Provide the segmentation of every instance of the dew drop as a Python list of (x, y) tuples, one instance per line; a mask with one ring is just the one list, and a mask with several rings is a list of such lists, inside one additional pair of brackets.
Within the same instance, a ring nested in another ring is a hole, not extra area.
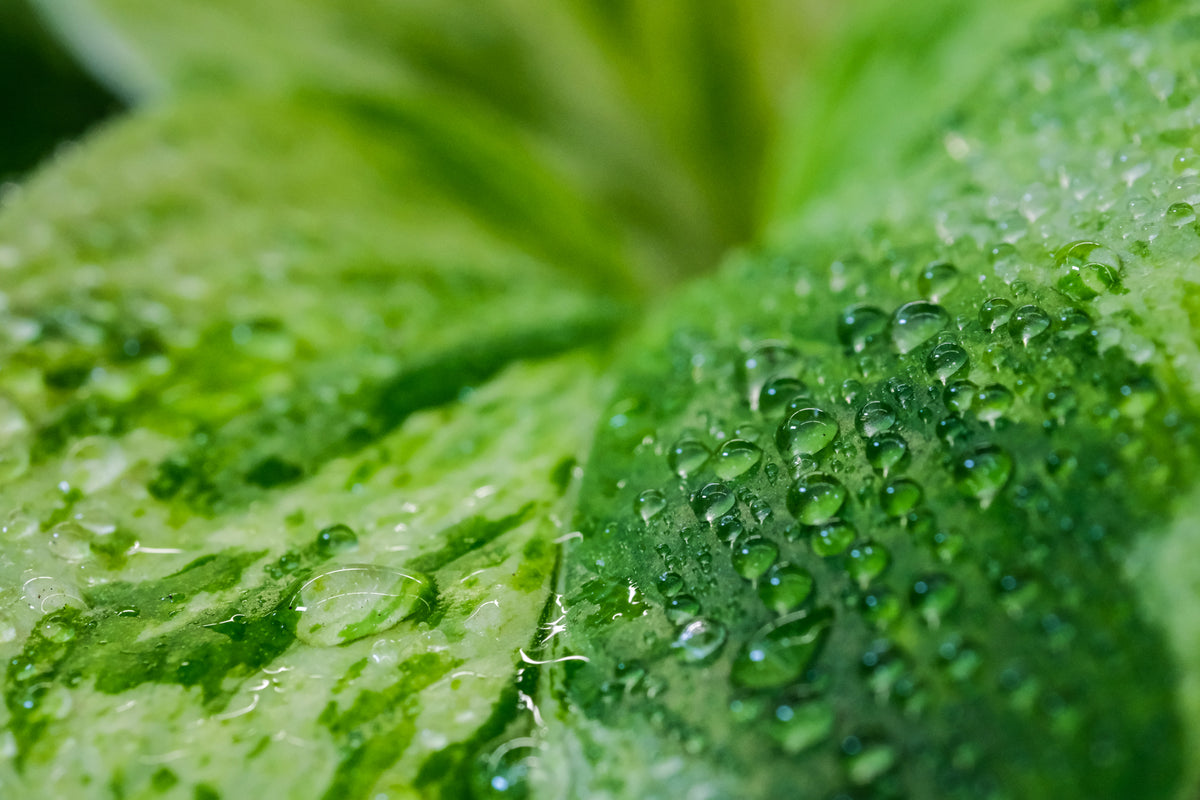
[(714, 470), (718, 476), (724, 480), (732, 480), (741, 476), (758, 465), (762, 457), (762, 450), (755, 443), (742, 439), (732, 439), (723, 443), (717, 453)]
[(912, 480), (901, 478), (887, 483), (881, 491), (880, 498), (881, 506), (885, 514), (894, 519), (904, 517), (918, 505), (922, 499), (923, 492), (919, 485)]
[(1028, 345), (1030, 341), (1049, 329), (1051, 322), (1049, 315), (1037, 305), (1028, 304), (1018, 308), (1014, 311), (1008, 327), (1011, 334), (1014, 338), (1020, 339), (1024, 345)]
[(935, 575), (922, 578), (914, 582), (911, 592), (912, 607), (917, 610), (930, 627), (936, 628), (959, 603), (961, 593), (958, 584), (945, 575)]
[(807, 525), (818, 525), (828, 522), (836, 516), (846, 501), (847, 491), (843, 484), (832, 476), (825, 473), (811, 473), (802, 477), (791, 487), (787, 499), (788, 509), (796, 520)]
[(898, 597), (885, 589), (876, 589), (863, 595), (861, 605), (864, 618), (878, 628), (886, 628), (900, 618), (902, 607)]
[(1008, 324), (1013, 314), (1014, 306), (1009, 300), (997, 297), (987, 300), (980, 306), (979, 317), (982, 327), (990, 333)]
[(856, 418), (856, 427), (863, 436), (868, 438), (876, 436), (891, 429), (896, 424), (896, 413), (890, 406), (882, 401), (874, 400), (866, 403), (859, 412)]
[(947, 409), (955, 413), (961, 414), (970, 410), (974, 397), (978, 391), (978, 387), (970, 381), (961, 380), (950, 383), (943, 392), (943, 401)]
[(767, 689), (783, 687), (801, 678), (822, 647), (832, 620), (832, 614), (826, 608), (808, 612), (798, 612), (782, 619), (759, 631), (741, 650), (732, 664), (730, 678), (735, 685), (747, 689)]
[(786, 376), (773, 378), (764, 384), (759, 394), (757, 407), (760, 413), (767, 417), (777, 417), (789, 404), (796, 397), (807, 396), (808, 388), (803, 382), (796, 378)]
[(1164, 215), (1165, 222), (1174, 227), (1182, 227), (1196, 222), (1196, 215), (1194, 207), (1188, 203), (1184, 202), (1179, 202), (1168, 207)]
[(663, 493), (656, 489), (650, 489), (640, 493), (634, 500), (634, 509), (644, 522), (648, 522), (664, 510), (667, 505), (667, 501)]
[(668, 464), (672, 471), (683, 479), (700, 471), (708, 461), (711, 455), (709, 449), (701, 442), (694, 438), (686, 436), (676, 442), (672, 447), (668, 455)]
[(882, 473), (885, 477), (905, 463), (908, 456), (908, 445), (905, 439), (898, 434), (888, 432), (872, 438), (866, 443), (866, 456), (868, 461), (874, 469)]
[(969, 360), (966, 351), (958, 344), (951, 342), (945, 342), (936, 346), (930, 353), (926, 361), (926, 370), (944, 384), (951, 378), (966, 370)]
[(847, 776), (852, 783), (861, 786), (866, 786), (871, 784), (891, 770), (896, 765), (897, 755), (895, 748), (886, 744), (871, 744), (864, 746), (860, 745), (853, 753), (848, 753), (845, 757), (845, 764)]
[(857, 537), (857, 533), (851, 524), (841, 519), (833, 519), (818, 527), (812, 534), (810, 541), (810, 545), (814, 553), (823, 557), (831, 557), (844, 552)]
[(1001, 384), (991, 384), (978, 391), (972, 403), (976, 417), (982, 421), (992, 426), (1010, 410), (1014, 401), (1014, 395), (1008, 388)]
[(792, 564), (779, 564), (769, 570), (764, 580), (759, 583), (758, 592), (760, 599), (767, 608), (781, 615), (799, 608), (811, 595), (814, 585), (814, 578), (808, 570)]
[(322, 557), (326, 557), (355, 550), (358, 545), (358, 538), (352, 529), (344, 524), (337, 524), (321, 529), (316, 538), (316, 548)]
[(725, 484), (713, 482), (705, 485), (691, 497), (692, 506), (697, 516), (705, 520), (711, 524), (732, 510), (736, 502), (736, 496)]
[(680, 594), (673, 597), (668, 601), (665, 612), (670, 621), (677, 624), (683, 623), (695, 617), (700, 611), (700, 604), (692, 595)]
[(751, 536), (735, 544), (732, 556), (732, 563), (735, 571), (743, 578), (749, 580), (756, 580), (769, 570), (775, 562), (779, 553), (779, 548), (774, 542), (759, 536)]
[(49, 532), (47, 543), (50, 552), (57, 557), (70, 563), (76, 563), (86, 560), (91, 554), (91, 546), (93, 538), (92, 532), (74, 520), (69, 520), (54, 526)]
[(949, 324), (949, 315), (941, 306), (925, 301), (915, 301), (903, 305), (896, 310), (892, 317), (890, 326), (892, 342), (897, 351), (903, 354), (909, 353), (932, 338)]
[(757, 410), (760, 400), (760, 393), (765, 384), (771, 379), (782, 374), (791, 374), (796, 372), (800, 364), (800, 354), (795, 348), (783, 342), (771, 340), (760, 343), (753, 348), (743, 363), (747, 392), (747, 397), (752, 409)]
[(818, 408), (801, 408), (792, 413), (779, 428), (776, 435), (776, 443), (780, 453), (786, 458), (793, 459), (799, 456), (810, 456), (819, 452), (829, 445), (837, 436), (839, 429), (836, 419), (828, 413)]
[(1119, 278), (1115, 270), (1107, 264), (1088, 263), (1081, 266), (1071, 265), (1057, 283), (1058, 288), (1066, 295), (1076, 300), (1090, 300), (1102, 294), (1119, 289)]
[(917, 289), (922, 296), (934, 302), (939, 302), (956, 287), (960, 278), (960, 273), (954, 265), (944, 261), (935, 261), (927, 266), (920, 274), (917, 279)]
[(837, 333), (840, 343), (856, 352), (861, 352), (880, 338), (887, 326), (888, 320), (886, 313), (876, 306), (861, 304), (850, 307), (842, 311), (838, 318)]
[(827, 741), (832, 733), (835, 721), (835, 715), (832, 705), (823, 701), (814, 700), (798, 705), (789, 704), (778, 706), (768, 727), (768, 732), (784, 752), (794, 755), (800, 753)]
[(658, 587), (661, 594), (666, 598), (672, 598), (677, 596), (684, 586), (683, 578), (675, 572), (668, 571), (661, 574), (658, 578)]
[(719, 652), (726, 640), (727, 630), (721, 623), (702, 618), (691, 620), (681, 631), (672, 646), (678, 649), (681, 658), (686, 662), (695, 663), (703, 662)]
[(418, 572), (374, 565), (344, 565), (326, 571), (307, 581), (292, 599), (291, 605), (301, 614), (296, 626), (296, 637), (309, 644), (327, 646), (338, 645), (388, 630), (407, 618), (426, 615), (433, 606), (435, 591), (432, 579)]
[(875, 578), (882, 574), (890, 562), (890, 554), (882, 545), (869, 543), (851, 549), (847, 555), (845, 567), (848, 574), (864, 588)]
[(955, 466), (955, 481), (960, 492), (965, 496), (977, 500), (983, 508), (987, 508), (1001, 489), (1005, 486), (1011, 476), (1014, 464), (1011, 456), (998, 447), (991, 445), (976, 448), (960, 459)]

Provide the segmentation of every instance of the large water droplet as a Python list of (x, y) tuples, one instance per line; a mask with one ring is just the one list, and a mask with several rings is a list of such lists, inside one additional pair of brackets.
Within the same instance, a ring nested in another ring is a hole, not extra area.
[(961, 592), (957, 584), (945, 575), (932, 575), (920, 579), (913, 583), (911, 601), (914, 608), (919, 611), (929, 626), (936, 628), (958, 604)]
[(853, 542), (857, 536), (855, 529), (846, 521), (839, 519), (834, 519), (822, 525), (812, 532), (810, 545), (814, 553), (823, 557), (830, 557), (844, 552)]
[(375, 565), (344, 565), (326, 571), (307, 581), (292, 599), (291, 605), (301, 614), (296, 626), (296, 638), (313, 645), (334, 646), (382, 632), (408, 618), (426, 615), (433, 606), (435, 591), (433, 580), (422, 573)]
[(634, 508), (644, 522), (648, 522), (664, 510), (668, 503), (662, 492), (656, 489), (650, 489), (640, 493), (635, 499)]
[(885, 433), (868, 440), (866, 447), (866, 456), (869, 463), (886, 477), (891, 472), (900, 468), (906, 462), (908, 455), (908, 445), (905, 439), (896, 433)]
[(1029, 304), (1020, 307), (1015, 310), (1009, 323), (1009, 331), (1014, 338), (1020, 339), (1024, 345), (1028, 346), (1029, 342), (1049, 329), (1051, 322), (1049, 315), (1037, 305)]
[(880, 502), (884, 513), (893, 518), (900, 518), (905, 516), (920, 503), (923, 493), (919, 485), (911, 480), (902, 478), (887, 483), (881, 491)]
[(836, 516), (844, 504), (847, 496), (847, 489), (833, 476), (823, 473), (811, 473), (802, 477), (792, 486), (787, 498), (787, 507), (797, 521), (807, 525), (819, 525), (827, 522)]
[(776, 443), (780, 452), (785, 458), (793, 459), (799, 456), (809, 456), (818, 453), (830, 444), (837, 436), (839, 429), (838, 423), (833, 416), (818, 408), (805, 408), (794, 411), (783, 423), (776, 433)]
[(936, 303), (952, 291), (959, 282), (960, 276), (958, 269), (953, 265), (944, 261), (937, 261), (928, 265), (920, 274), (917, 279), (917, 289), (922, 296)]
[(755, 580), (768, 571), (774, 563), (778, 556), (779, 548), (774, 542), (759, 536), (752, 536), (734, 544), (732, 562), (735, 571), (742, 577), (748, 580)]
[(980, 322), (983, 328), (990, 333), (1006, 325), (1010, 321), (1015, 307), (1009, 300), (1002, 298), (991, 298), (983, 303), (980, 307), (979, 316)]
[(792, 564), (780, 564), (770, 569), (766, 577), (758, 586), (758, 594), (764, 605), (775, 613), (785, 614), (800, 607), (811, 595), (814, 585), (814, 578), (808, 570)]
[(355, 550), (358, 545), (358, 538), (352, 529), (344, 524), (335, 524), (322, 529), (318, 534), (315, 542), (318, 553), (325, 558), (338, 554)]
[(785, 704), (777, 707), (768, 728), (769, 733), (784, 752), (794, 755), (827, 741), (832, 732), (835, 720), (835, 714), (831, 705), (823, 701), (814, 701), (797, 704)]
[(872, 305), (859, 304), (843, 310), (839, 316), (837, 328), (837, 333), (840, 343), (856, 352), (861, 352), (880, 338), (887, 326), (888, 318), (884, 311)]
[(770, 689), (785, 686), (801, 678), (808, 666), (820, 651), (832, 620), (832, 614), (826, 608), (813, 611), (796, 613), (782, 619), (758, 632), (741, 650), (732, 665), (730, 676), (734, 685), (748, 689)]
[(983, 508), (987, 508), (1010, 478), (1013, 470), (1013, 460), (1006, 452), (995, 446), (988, 445), (976, 448), (959, 460), (955, 467), (955, 478), (958, 489), (965, 496), (978, 500)]
[(673, 445), (668, 455), (668, 463), (672, 471), (683, 479), (700, 471), (707, 462), (711, 454), (709, 450), (701, 441), (689, 436), (684, 436)]
[(950, 383), (943, 392), (943, 401), (949, 411), (960, 414), (964, 413), (970, 409), (975, 395), (978, 391), (978, 387), (970, 381), (961, 380)]
[(972, 407), (977, 418), (992, 426), (1010, 410), (1014, 401), (1014, 395), (1008, 388), (1001, 384), (992, 384), (978, 391), (972, 403)]
[(694, 494), (691, 499), (693, 508), (697, 516), (705, 520), (711, 524), (734, 508), (736, 501), (736, 495), (724, 484), (715, 482), (707, 484)]
[(966, 370), (968, 366), (968, 356), (965, 350), (958, 344), (951, 342), (943, 342), (935, 347), (930, 353), (926, 361), (926, 370), (944, 384), (951, 378)]
[(714, 470), (718, 476), (724, 480), (732, 480), (746, 473), (758, 465), (762, 456), (762, 450), (754, 443), (743, 439), (732, 439), (723, 443), (717, 453)]
[(744, 370), (748, 401), (753, 409), (757, 410), (760, 399), (760, 391), (768, 381), (776, 376), (795, 374), (800, 366), (800, 354), (795, 348), (783, 342), (771, 340), (760, 343), (753, 348), (744, 361)]
[(677, 648), (682, 659), (687, 662), (698, 663), (707, 660), (721, 649), (726, 639), (726, 628), (719, 622), (701, 618), (689, 622), (679, 634), (672, 646)]
[(861, 434), (868, 438), (876, 436), (889, 430), (896, 424), (896, 413), (889, 405), (881, 401), (875, 400), (866, 403), (859, 412), (856, 418), (856, 426)]
[(914, 301), (901, 306), (893, 314), (890, 327), (892, 343), (901, 354), (909, 353), (932, 338), (949, 324), (949, 315), (941, 306), (924, 301)]
[(868, 543), (851, 549), (847, 555), (845, 567), (848, 574), (864, 588), (875, 578), (882, 574), (890, 563), (890, 553), (881, 545), (873, 543)]
[(765, 383), (759, 393), (757, 409), (766, 417), (775, 417), (797, 397), (808, 396), (808, 387), (797, 378), (784, 376), (773, 378)]

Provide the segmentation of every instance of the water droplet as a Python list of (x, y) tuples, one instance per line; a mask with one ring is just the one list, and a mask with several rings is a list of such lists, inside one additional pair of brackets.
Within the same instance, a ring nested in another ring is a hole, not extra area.
[(768, 571), (774, 563), (779, 553), (779, 547), (773, 542), (760, 536), (751, 536), (735, 544), (732, 556), (732, 563), (735, 571), (742, 577), (748, 580), (755, 580)]
[(753, 409), (757, 410), (760, 399), (760, 391), (769, 380), (782, 374), (794, 374), (800, 365), (800, 354), (795, 348), (783, 342), (773, 341), (759, 342), (747, 356), (743, 364), (747, 390), (748, 401)]
[(648, 522), (664, 510), (668, 503), (662, 492), (656, 489), (650, 489), (639, 493), (634, 502), (634, 509), (644, 521)]
[(352, 529), (344, 524), (336, 524), (320, 530), (316, 538), (316, 548), (323, 557), (329, 557), (336, 554), (352, 551), (358, 547), (358, 538)]
[(111, 438), (103, 436), (89, 436), (75, 442), (64, 457), (62, 475), (64, 480), (88, 494), (99, 491), (111, 485), (124, 473), (128, 465), (128, 459), (120, 443)]
[(1170, 205), (1164, 215), (1165, 221), (1170, 225), (1176, 227), (1180, 227), (1194, 223), (1196, 220), (1196, 214), (1193, 206), (1185, 202), (1181, 202)]
[(1015, 246), (1009, 243), (1000, 243), (990, 249), (989, 258), (996, 276), (1007, 283), (1012, 283), (1019, 275), (1021, 263), (1021, 257)]
[(963, 495), (978, 500), (983, 508), (987, 508), (1012, 475), (1013, 460), (1006, 452), (995, 446), (987, 445), (976, 448), (959, 460), (955, 467), (955, 478), (958, 489)]
[(705, 520), (711, 524), (718, 519), (732, 510), (736, 502), (736, 495), (724, 484), (715, 482), (707, 484), (694, 494), (691, 499), (693, 508), (697, 516)]
[(746, 473), (758, 465), (762, 456), (762, 450), (752, 442), (742, 439), (732, 439), (723, 443), (717, 454), (714, 470), (718, 476), (724, 480), (732, 480)]
[(843, 310), (839, 316), (837, 328), (837, 335), (841, 343), (855, 352), (861, 352), (880, 338), (887, 326), (888, 319), (884, 311), (873, 305), (858, 304)]
[(684, 586), (684, 582), (682, 577), (676, 573), (668, 571), (661, 574), (658, 579), (658, 587), (661, 594), (667, 598), (672, 598), (678, 595)]
[(880, 544), (868, 543), (852, 549), (848, 553), (845, 566), (848, 574), (864, 588), (875, 578), (882, 574), (890, 562), (890, 553)]
[(833, 416), (818, 408), (803, 408), (792, 413), (779, 428), (776, 435), (776, 444), (781, 454), (786, 458), (792, 459), (798, 456), (809, 456), (818, 453), (830, 444), (837, 436), (839, 429), (838, 423)]
[(869, 440), (866, 445), (866, 456), (868, 461), (874, 469), (881, 472), (885, 477), (891, 472), (901, 467), (908, 457), (908, 445), (905, 439), (896, 433), (884, 433)]
[(668, 462), (671, 470), (683, 479), (700, 471), (707, 462), (711, 454), (708, 448), (701, 442), (694, 438), (686, 436), (676, 442), (668, 454)]
[(900, 518), (905, 516), (919, 504), (923, 496), (922, 490), (918, 484), (911, 480), (903, 478), (888, 482), (881, 491), (880, 502), (884, 513), (893, 518)]
[(833, 476), (823, 473), (811, 473), (802, 477), (792, 486), (787, 498), (788, 509), (796, 520), (807, 525), (818, 525), (828, 522), (836, 516), (844, 504), (847, 496), (847, 489)]
[(1132, 419), (1141, 419), (1158, 403), (1160, 398), (1157, 385), (1150, 378), (1140, 377), (1122, 384), (1119, 391), (1121, 398), (1118, 404), (1118, 409), (1123, 416)]
[(947, 262), (937, 261), (928, 265), (920, 274), (917, 279), (917, 289), (922, 296), (934, 302), (938, 302), (954, 289), (960, 278), (959, 272), (955, 266)]
[(863, 595), (861, 605), (864, 618), (878, 628), (886, 628), (901, 617), (902, 608), (899, 598), (892, 593), (884, 589), (877, 589)]
[(682, 624), (698, 615), (700, 611), (700, 603), (690, 595), (681, 594), (669, 599), (665, 611), (667, 617), (672, 623)]
[(1024, 345), (1028, 345), (1030, 341), (1049, 329), (1051, 322), (1049, 315), (1039, 307), (1031, 303), (1020, 307), (1015, 310), (1009, 323), (1009, 331), (1012, 336), (1021, 340)]
[(494, 749), (479, 756), (471, 775), (470, 796), (482, 800), (493, 797), (514, 798), (524, 798), (530, 795), (530, 774), (538, 768), (539, 752), (534, 739), (523, 737), (504, 742)]
[(703, 662), (718, 652), (726, 641), (726, 629), (721, 623), (701, 618), (689, 622), (679, 634), (672, 646), (678, 649), (681, 657), (685, 661), (693, 663)]
[(926, 361), (926, 370), (944, 384), (951, 378), (967, 369), (969, 360), (966, 351), (958, 344), (951, 342), (944, 342), (936, 346), (930, 353)]
[(959, 603), (961, 592), (957, 584), (946, 575), (934, 575), (921, 578), (913, 584), (911, 595), (912, 606), (919, 612), (930, 627), (936, 628)]
[(1113, 268), (1105, 264), (1088, 263), (1083, 265), (1071, 265), (1057, 283), (1058, 288), (1069, 297), (1078, 300), (1090, 300), (1104, 293), (1111, 292), (1119, 287), (1119, 277)]
[(949, 384), (943, 392), (943, 401), (948, 410), (960, 414), (964, 413), (970, 409), (975, 395), (978, 391), (978, 387), (970, 381), (960, 380)]
[(856, 418), (856, 427), (863, 436), (867, 438), (876, 436), (889, 430), (896, 424), (896, 413), (891, 407), (882, 401), (874, 400), (865, 404), (859, 412)]
[(982, 327), (990, 333), (1006, 325), (1011, 319), (1014, 309), (1013, 304), (1006, 299), (997, 297), (985, 301), (980, 307), (979, 317)]
[(75, 521), (69, 520), (54, 526), (50, 531), (47, 542), (50, 553), (70, 563), (78, 563), (88, 558), (91, 554), (92, 532)]
[(291, 604), (301, 615), (296, 627), (296, 637), (310, 645), (334, 646), (388, 630), (407, 618), (426, 615), (432, 607), (435, 593), (432, 579), (420, 573), (375, 565), (344, 565), (326, 571), (307, 581), (292, 599)]
[(808, 392), (807, 386), (797, 378), (789, 377), (778, 377), (765, 382), (759, 394), (757, 407), (760, 413), (767, 417), (777, 417), (784, 408), (796, 397), (807, 396)]
[(1047, 392), (1043, 402), (1046, 412), (1060, 425), (1066, 424), (1067, 420), (1077, 412), (1079, 403), (1078, 396), (1072, 388), (1064, 386), (1059, 386)]
[(900, 306), (892, 316), (890, 329), (892, 342), (897, 351), (903, 354), (909, 353), (932, 338), (949, 324), (949, 315), (941, 306), (924, 301), (916, 301)]
[(978, 391), (972, 403), (976, 417), (992, 426), (1011, 409), (1014, 399), (1013, 393), (1006, 387), (1000, 384), (992, 384)]
[(810, 545), (814, 553), (823, 557), (831, 557), (844, 552), (857, 537), (855, 529), (846, 521), (839, 519), (833, 519), (822, 525), (812, 532)]
[(835, 720), (835, 714), (832, 706), (826, 702), (813, 700), (800, 704), (787, 704), (778, 706), (768, 727), (768, 732), (784, 752), (793, 755), (800, 753), (828, 740), (832, 732)]
[(776, 622), (759, 631), (742, 649), (732, 664), (730, 678), (735, 685), (747, 689), (769, 689), (783, 687), (801, 678), (811, 662), (820, 651), (832, 620), (832, 614), (826, 608), (813, 611), (795, 613)]
[(804, 568), (790, 564), (780, 564), (771, 568), (766, 577), (758, 586), (758, 593), (761, 600), (767, 608), (779, 614), (785, 614), (800, 607), (811, 595), (814, 585), (813, 575)]

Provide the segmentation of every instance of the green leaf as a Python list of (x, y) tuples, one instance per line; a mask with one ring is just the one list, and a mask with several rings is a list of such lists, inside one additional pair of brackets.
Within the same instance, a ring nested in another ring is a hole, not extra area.
[[(537, 777), (547, 794), (778, 796), (922, 797), (1189, 797), (1197, 782), (1196, 567), (1182, 554), (1194, 544), (1197, 356), (1191, 271), (1200, 251), (1194, 205), (1200, 198), (1192, 130), (1196, 106), (1194, 16), (1150, 9), (1116, 27), (1089, 16), (1050, 29), (1007, 73), (980, 89), (897, 189), (889, 214), (860, 234), (835, 236), (802, 219), (798, 242), (734, 258), (717, 280), (692, 287), (630, 348), (620, 385), (589, 460), (576, 524), (584, 536), (567, 546), (563, 632), (553, 642), (562, 710), (543, 739), (548, 764), (584, 752), (586, 765), (565, 777), (549, 767)], [(852, 205), (840, 209), (847, 227), (876, 210)]]

